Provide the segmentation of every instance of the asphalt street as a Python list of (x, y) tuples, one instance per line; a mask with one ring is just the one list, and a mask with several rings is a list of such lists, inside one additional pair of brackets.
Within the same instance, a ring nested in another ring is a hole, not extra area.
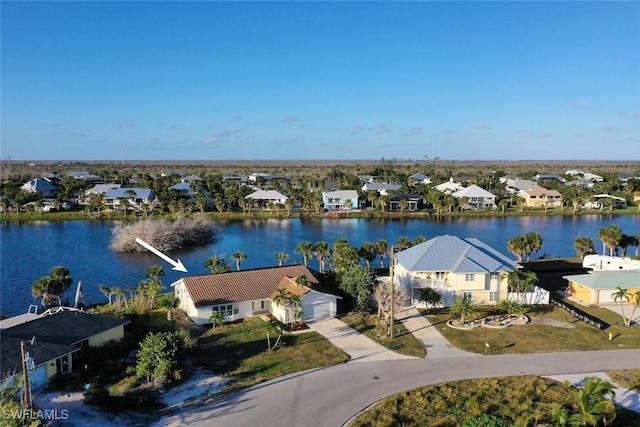
[(479, 356), (406, 360), (390, 360), (345, 364), (283, 376), (231, 395), (211, 399), (201, 406), (192, 407), (157, 424), (157, 426), (205, 426), (228, 427), (247, 426), (338, 427), (343, 425), (355, 415), (372, 404), (392, 394), (417, 387), (451, 381), (474, 378), (525, 375), (545, 376), (590, 373), (618, 369), (640, 368), (640, 350), (603, 351)]

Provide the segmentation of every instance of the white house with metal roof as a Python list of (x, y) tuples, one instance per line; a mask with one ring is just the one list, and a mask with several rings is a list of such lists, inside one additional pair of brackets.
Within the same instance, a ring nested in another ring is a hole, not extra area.
[(439, 236), (400, 252), (395, 255), (394, 281), (406, 287), (413, 304), (419, 306), (420, 289), (429, 287), (434, 289), (441, 295), (444, 306), (450, 306), (455, 297), (463, 297), (482, 304), (494, 304), (501, 299), (507, 298), (508, 282), (505, 273), (521, 268), (521, 266), (476, 238), (464, 238), (448, 235)]
[(113, 207), (121, 205), (121, 201), (127, 200), (129, 205), (138, 207), (142, 204), (149, 204), (155, 199), (154, 190), (142, 188), (130, 188), (118, 187), (120, 188), (111, 189), (107, 191), (103, 198), (105, 202), (105, 204)]
[(452, 196), (458, 199), (465, 197), (467, 200), (463, 208), (468, 209), (491, 209), (496, 207), (496, 196), (488, 191), (474, 184), (470, 186), (453, 193)]
[(247, 199), (251, 199), (256, 202), (267, 203), (277, 203), (284, 204), (288, 197), (281, 193), (275, 190), (258, 190), (250, 194), (245, 197)]
[(338, 190), (334, 191), (326, 191), (322, 193), (324, 208), (330, 210), (350, 210), (359, 209), (358, 200), (358, 192), (355, 190)]

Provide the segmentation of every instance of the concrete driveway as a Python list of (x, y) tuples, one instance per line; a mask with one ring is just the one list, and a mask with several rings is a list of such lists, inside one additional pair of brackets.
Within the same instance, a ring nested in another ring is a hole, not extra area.
[(307, 323), (310, 328), (328, 339), (331, 343), (351, 356), (349, 363), (377, 361), (387, 360), (418, 359), (418, 358), (401, 354), (391, 351), (362, 334), (338, 319), (334, 318), (325, 319)]

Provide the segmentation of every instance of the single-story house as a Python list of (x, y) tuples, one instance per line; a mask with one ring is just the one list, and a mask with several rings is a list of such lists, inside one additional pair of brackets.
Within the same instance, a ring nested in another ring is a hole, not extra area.
[(332, 210), (354, 210), (359, 209), (358, 198), (358, 194), (356, 190), (337, 190), (335, 191), (326, 191), (322, 193), (322, 200), (325, 209)]
[(458, 199), (465, 197), (467, 198), (467, 202), (463, 208), (468, 209), (490, 209), (496, 207), (496, 196), (488, 191), (474, 184), (453, 193), (452, 196)]
[(71, 309), (62, 309), (51, 314), (45, 314), (20, 321), (7, 323), (10, 327), (3, 329), (0, 334), (2, 351), (0, 365), (3, 375), (22, 371), (21, 342), (23, 342), (31, 364), (29, 377), (32, 389), (46, 384), (57, 374), (62, 374), (72, 372), (75, 365), (81, 364), (82, 350), (87, 347), (95, 347), (100, 346), (112, 340), (122, 340), (124, 336), (124, 327), (130, 321), (87, 313)]
[[(339, 296), (334, 295), (321, 286), (318, 279), (311, 269), (301, 264), (204, 275), (184, 277), (172, 284), (176, 296), (180, 301), (180, 307), (198, 325), (210, 323), (210, 316), (215, 311), (223, 312), (226, 321), (233, 321), (263, 314), (272, 314), (285, 322), (286, 311), (277, 305), (273, 300), (276, 290), (280, 287), (284, 286), (298, 294), (302, 293), (302, 316), (306, 321), (336, 315)], [(306, 276), (309, 283), (308, 290), (298, 285), (292, 284), (299, 276)]]
[(245, 199), (251, 199), (255, 202), (263, 204), (272, 203), (277, 203), (284, 204), (288, 197), (279, 192), (275, 190), (258, 190), (246, 196)]
[(418, 184), (430, 184), (432, 181), (430, 177), (424, 174), (420, 173), (415, 173), (409, 177), (409, 183)]
[(121, 187), (114, 189), (108, 190), (103, 198), (105, 202), (105, 204), (113, 207), (121, 205), (121, 199), (127, 199), (130, 204), (138, 205), (145, 204), (150, 204), (155, 199), (154, 190), (142, 188), (127, 188)]
[(20, 189), (27, 192), (36, 193), (40, 193), (44, 197), (53, 197), (58, 189), (55, 186), (43, 179), (35, 178), (22, 185)]
[(623, 198), (606, 194), (600, 194), (592, 196), (593, 200), (582, 203), (583, 207), (591, 209), (597, 209), (602, 208), (605, 204), (607, 200), (611, 200), (612, 205), (616, 207), (622, 208), (626, 207), (627, 203), (625, 199)]
[(104, 179), (101, 177), (86, 171), (76, 171), (72, 172), (69, 172), (68, 175), (69, 176), (75, 179), (80, 179), (91, 183), (94, 184), (104, 183)]
[(450, 178), (449, 181), (436, 185), (434, 188), (438, 191), (449, 194), (463, 189), (464, 187), (463, 185), (458, 182), (454, 182), (454, 178)]
[(635, 270), (640, 270), (640, 260), (635, 260), (628, 257), (620, 257), (601, 255), (586, 255), (583, 259), (582, 266), (597, 271), (605, 270), (606, 271)]
[(631, 295), (640, 291), (640, 270), (623, 270), (621, 271), (594, 271), (587, 274), (583, 274), (564, 276), (562, 277), (568, 281), (567, 293), (571, 296), (576, 298), (586, 304), (606, 304), (615, 303), (613, 295), (619, 287), (628, 289)]
[(521, 266), (476, 238), (464, 238), (448, 235), (439, 236), (395, 254), (394, 282), (406, 287), (412, 304), (417, 305), (425, 304), (419, 302), (419, 290), (428, 287), (435, 289), (441, 296), (444, 306), (450, 306), (456, 296), (470, 299), (477, 303), (494, 304), (501, 299), (507, 298), (508, 280), (505, 273), (521, 268)]
[(565, 180), (563, 176), (556, 174), (538, 174), (534, 176), (534, 180), (539, 181), (550, 180), (564, 182)]
[(168, 188), (168, 189), (172, 191), (176, 191), (182, 195), (191, 197), (192, 196), (196, 194), (196, 192), (192, 190), (191, 183), (185, 182), (180, 182)]

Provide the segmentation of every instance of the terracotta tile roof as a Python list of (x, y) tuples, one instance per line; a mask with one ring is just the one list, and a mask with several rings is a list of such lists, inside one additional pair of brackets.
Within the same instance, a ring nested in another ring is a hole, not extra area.
[(200, 307), (232, 302), (238, 302), (265, 299), (269, 299), (271, 295), (278, 287), (284, 277), (293, 278), (306, 275), (312, 287), (319, 284), (318, 280), (311, 270), (303, 265), (286, 266), (257, 269), (197, 276), (185, 277), (171, 286), (182, 281), (191, 297), (195, 306)]
[(295, 282), (295, 278), (291, 278), (284, 276), (281, 281), (273, 292), (270, 296), (270, 299), (273, 299), (278, 294), (277, 290), (281, 288), (285, 288), (289, 292), (295, 295), (304, 295), (312, 290), (312, 289), (308, 287), (303, 285), (302, 287)]

